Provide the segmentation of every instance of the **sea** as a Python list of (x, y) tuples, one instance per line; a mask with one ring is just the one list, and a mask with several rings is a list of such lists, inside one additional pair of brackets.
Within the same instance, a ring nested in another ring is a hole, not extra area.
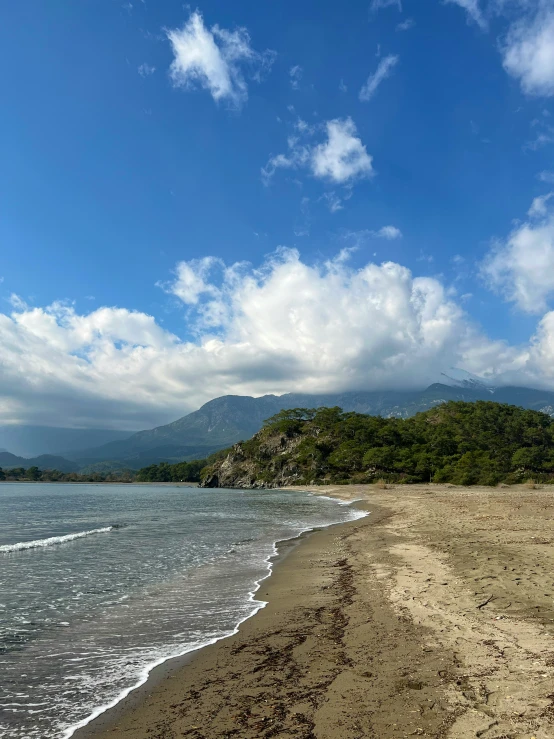
[(266, 604), (255, 597), (261, 581), (269, 576), (279, 542), (295, 538), (307, 531), (358, 518), (365, 514), (339, 501), (303, 492), (208, 489), (162, 485), (0, 483), (0, 736), (4, 739), (65, 739), (145, 682), (153, 667), (235, 633), (239, 625)]

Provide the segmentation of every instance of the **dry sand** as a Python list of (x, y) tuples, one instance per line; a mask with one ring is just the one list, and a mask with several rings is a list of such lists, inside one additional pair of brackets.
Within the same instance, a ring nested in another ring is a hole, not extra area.
[(367, 518), (311, 534), (282, 560), (259, 594), (270, 604), (242, 626), (238, 634), (196, 653), (190, 663), (145, 686), (143, 690), (75, 735), (79, 737), (140, 739), (294, 737), (304, 739), (399, 739), (413, 736), (497, 739), (552, 739), (554, 735), (554, 491), (550, 488), (457, 488), (426, 486), (316, 488), (317, 492), (348, 498), (363, 498), (371, 514)]

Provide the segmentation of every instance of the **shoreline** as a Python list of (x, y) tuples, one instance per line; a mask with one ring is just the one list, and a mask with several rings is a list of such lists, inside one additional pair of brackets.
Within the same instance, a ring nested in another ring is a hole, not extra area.
[[(260, 597), (264, 583), (274, 575), (275, 567), (280, 565), (290, 553), (300, 546), (304, 540), (318, 532), (347, 525), (368, 517), (369, 511), (349, 521), (333, 523), (328, 525), (305, 529), (295, 536), (286, 539), (278, 540), (273, 543), (273, 552), (264, 559), (268, 572), (254, 583), (253, 589), (248, 593), (248, 598), (253, 607), (252, 612), (237, 623), (235, 627), (224, 636), (208, 641), (202, 645), (193, 647), (175, 656), (165, 657), (145, 668), (137, 683), (127, 689), (109, 704), (99, 707), (90, 715), (77, 724), (70, 727), (64, 732), (62, 739), (81, 738), (92, 736), (112, 725), (116, 716), (133, 709), (165, 679), (172, 676), (178, 670), (190, 665), (199, 654), (225, 640), (237, 635), (245, 623), (254, 617), (268, 605), (268, 601)], [(333, 498), (338, 504), (347, 506), (363, 511), (365, 507), (356, 505), (360, 499), (350, 501), (339, 498)], [(159, 484), (190, 487), (195, 486), (184, 483), (159, 483)]]
[(273, 574), (264, 580), (256, 595), (268, 604), (241, 624), (237, 633), (190, 654), (179, 664), (172, 660), (139, 690), (73, 735), (76, 739), (169, 738), (211, 739), (235, 736), (246, 739), (278, 736), (308, 739), (395, 739), (417, 735), (454, 739), (477, 736), (546, 739), (554, 735), (554, 606), (552, 599), (554, 493), (549, 490), (462, 488), (420, 485), (409, 490), (368, 486), (294, 488), (343, 499), (362, 498), (372, 515), (310, 533), (274, 562)]

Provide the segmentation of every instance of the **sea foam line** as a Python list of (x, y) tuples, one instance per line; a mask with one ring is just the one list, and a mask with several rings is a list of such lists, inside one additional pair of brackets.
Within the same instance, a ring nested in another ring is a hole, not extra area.
[[(124, 689), (113, 699), (107, 703), (96, 708), (88, 716), (65, 729), (60, 739), (71, 739), (78, 730), (88, 725), (97, 718), (119, 704), (131, 693), (144, 685), (148, 680), (152, 671), (157, 667), (169, 661), (214, 644), (221, 640), (236, 635), (243, 623), (251, 618), (268, 605), (268, 601), (256, 600), (256, 593), (262, 588), (262, 583), (272, 575), (274, 563), (279, 553), (278, 545), (299, 538), (304, 534), (316, 530), (318, 526), (304, 528), (288, 539), (274, 541), (272, 545), (272, 552), (264, 558), (263, 563), (267, 569), (266, 573), (254, 582), (254, 588), (248, 593), (247, 601), (252, 607), (250, 613), (238, 621), (235, 626), (223, 635), (218, 637), (214, 637), (203, 642), (188, 645), (170, 655), (166, 655), (146, 665), (140, 670), (137, 682)], [(351, 521), (369, 516), (369, 512), (353, 509)], [(321, 528), (327, 528), (344, 522), (330, 523)], [(343, 503), (341, 499), (327, 497), (337, 503)], [(354, 501), (348, 501), (349, 505)]]
[(113, 526), (106, 527), (65, 535), (52, 537), (43, 539), (4, 545), (0, 545), (0, 553), (7, 553), (35, 548), (46, 547), (71, 541), (95, 534), (103, 533), (107, 533), (113, 530)]

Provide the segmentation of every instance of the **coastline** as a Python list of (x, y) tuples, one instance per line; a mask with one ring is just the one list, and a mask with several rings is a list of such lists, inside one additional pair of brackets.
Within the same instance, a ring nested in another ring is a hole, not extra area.
[[(275, 541), (273, 545), (273, 552), (264, 559), (268, 572), (255, 581), (252, 589), (248, 594), (249, 601), (252, 605), (251, 613), (238, 622), (232, 631), (223, 636), (208, 641), (203, 645), (192, 647), (181, 653), (171, 657), (165, 657), (145, 668), (138, 681), (110, 703), (99, 707), (90, 715), (77, 724), (70, 727), (63, 733), (63, 739), (74, 737), (88, 736), (88, 727), (93, 729), (91, 736), (95, 736), (100, 727), (113, 724), (113, 716), (126, 712), (139, 705), (144, 696), (147, 695), (167, 677), (172, 677), (175, 670), (191, 663), (195, 657), (211, 647), (238, 634), (244, 623), (250, 620), (269, 604), (261, 594), (263, 584), (273, 575), (275, 566), (282, 562), (306, 538), (317, 532), (337, 527), (360, 520), (368, 515), (364, 505), (356, 506), (357, 500), (348, 500), (332, 497), (336, 502), (359, 510), (360, 514), (350, 521), (334, 523), (324, 526), (310, 527), (289, 538)], [(159, 483), (176, 487), (191, 486), (184, 483)]]
[(232, 736), (253, 737), (290, 736), (321, 739), (390, 738), (418, 735), (441, 737), (550, 737), (554, 728), (554, 611), (552, 605), (552, 517), (554, 494), (549, 490), (458, 488), (427, 486), (382, 490), (369, 486), (312, 489), (314, 493), (350, 500), (362, 498), (370, 516), (310, 533), (275, 560), (272, 575), (263, 581), (256, 595), (268, 604), (241, 624), (237, 633), (154, 671), (143, 687), (73, 735), (78, 739), (132, 736), (137, 739), (186, 736), (198, 739)]

